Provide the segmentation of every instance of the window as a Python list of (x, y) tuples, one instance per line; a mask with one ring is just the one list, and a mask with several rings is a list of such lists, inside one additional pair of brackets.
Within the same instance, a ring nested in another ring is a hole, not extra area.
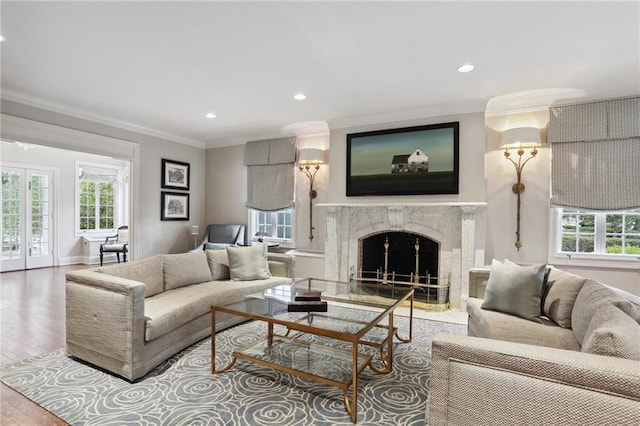
[(557, 255), (591, 255), (606, 256), (611, 258), (640, 255), (640, 209), (606, 212), (567, 208), (555, 208), (556, 235), (555, 239)]
[(249, 209), (249, 238), (253, 240), (261, 238), (265, 241), (279, 242), (285, 244), (292, 243), (294, 238), (293, 233), (293, 209), (288, 209), (272, 212)]
[(115, 187), (113, 183), (104, 183), (94, 182), (87, 180), (80, 180), (80, 209), (79, 218), (81, 231), (106, 230), (113, 230), (115, 227), (114, 223), (115, 215)]
[(121, 212), (123, 208), (123, 178), (124, 170), (116, 166), (101, 165), (78, 162), (76, 166), (78, 178), (77, 182), (76, 235), (83, 235), (88, 233), (99, 234), (109, 234), (115, 232), (116, 227), (121, 225)]

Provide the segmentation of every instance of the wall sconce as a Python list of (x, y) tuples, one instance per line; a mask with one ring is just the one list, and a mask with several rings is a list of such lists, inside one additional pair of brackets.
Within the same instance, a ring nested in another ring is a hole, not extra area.
[(313, 199), (317, 197), (317, 193), (313, 186), (315, 177), (320, 167), (325, 161), (325, 152), (320, 149), (308, 148), (310, 149), (301, 149), (298, 154), (298, 167), (301, 172), (305, 174), (309, 180), (309, 213), (310, 219), (309, 240), (313, 241), (313, 214), (312, 205)]
[[(517, 182), (512, 186), (512, 190), (517, 196), (517, 217), (516, 238), (515, 247), (519, 250), (523, 246), (520, 237), (520, 219), (521, 195), (525, 190), (525, 186), (522, 182), (522, 172), (526, 163), (537, 155), (537, 148), (541, 143), (540, 129), (532, 127), (522, 127), (520, 128), (514, 128), (505, 130), (501, 136), (501, 147), (505, 149), (504, 155), (507, 160), (511, 161), (516, 170), (517, 178)], [(517, 163), (511, 156), (510, 149), (518, 148), (516, 152), (518, 156)], [(525, 156), (525, 150), (530, 150), (528, 156)]]

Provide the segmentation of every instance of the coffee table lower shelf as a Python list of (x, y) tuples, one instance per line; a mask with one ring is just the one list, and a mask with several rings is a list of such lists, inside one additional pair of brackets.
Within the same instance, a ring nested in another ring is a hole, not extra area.
[[(233, 359), (229, 365), (213, 371), (214, 374), (226, 371), (232, 367), (238, 359), (247, 361), (301, 377), (310, 379), (342, 389), (347, 413), (353, 418), (353, 408), (357, 401), (357, 377), (371, 362), (372, 356), (364, 353), (341, 349), (305, 341), (300, 339), (281, 336), (272, 336), (271, 343), (268, 337), (232, 353)], [(348, 394), (348, 388), (353, 386), (351, 399)], [(357, 365), (355, 361), (357, 357)]]

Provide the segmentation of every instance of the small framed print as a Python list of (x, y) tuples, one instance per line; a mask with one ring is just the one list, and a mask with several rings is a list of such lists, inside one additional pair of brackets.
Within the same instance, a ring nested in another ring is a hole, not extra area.
[(161, 194), (161, 221), (180, 220), (189, 220), (189, 194), (162, 191)]
[(162, 183), (160, 187), (170, 189), (189, 190), (190, 168), (190, 164), (188, 163), (181, 162), (164, 159), (162, 159)]

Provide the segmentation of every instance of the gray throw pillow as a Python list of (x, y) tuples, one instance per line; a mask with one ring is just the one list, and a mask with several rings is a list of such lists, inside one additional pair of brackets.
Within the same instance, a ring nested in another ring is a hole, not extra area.
[(205, 252), (192, 252), (188, 253), (163, 255), (164, 284), (166, 290), (172, 289), (192, 284), (209, 281), (211, 280), (211, 273)]
[(595, 312), (591, 320), (587, 329), (581, 351), (600, 355), (611, 356), (636, 360), (640, 361), (640, 325), (620, 309), (609, 303), (602, 303)]
[(257, 244), (259, 245), (244, 247), (240, 246), (236, 247), (233, 246), (227, 247), (227, 254), (229, 262), (230, 276), (233, 281), (247, 281), (265, 279), (271, 278), (271, 275), (268, 264), (267, 246), (264, 244)]
[(505, 264), (493, 259), (482, 308), (514, 315), (536, 322), (541, 322), (540, 317), (541, 290), (546, 264), (524, 267)]

